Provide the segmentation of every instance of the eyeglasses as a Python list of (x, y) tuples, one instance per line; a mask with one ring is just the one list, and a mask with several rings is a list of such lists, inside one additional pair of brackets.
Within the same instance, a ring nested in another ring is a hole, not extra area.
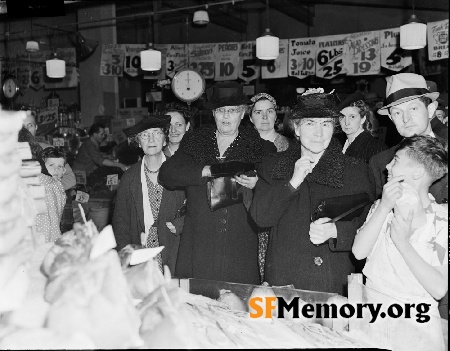
[(29, 123), (25, 125), (25, 128), (29, 129), (30, 128), (36, 128), (37, 130), (37, 125), (34, 123)]
[(138, 135), (141, 139), (145, 140), (150, 139), (150, 137), (157, 139), (161, 138), (161, 137), (165, 134), (159, 131), (154, 131), (150, 132), (141, 133)]
[(227, 113), (231, 115), (234, 115), (239, 113), (243, 111), (243, 108), (241, 107), (235, 107), (237, 108), (232, 108), (228, 109), (222, 108), (215, 109), (215, 113), (219, 115), (224, 115)]

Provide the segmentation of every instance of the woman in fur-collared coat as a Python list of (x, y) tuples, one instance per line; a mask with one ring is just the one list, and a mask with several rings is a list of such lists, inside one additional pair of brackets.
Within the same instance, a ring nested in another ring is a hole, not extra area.
[[(368, 166), (365, 162), (343, 155), (338, 141), (331, 137), (340, 114), (336, 107), (336, 97), (332, 94), (327, 94), (313, 91), (300, 97), (298, 102), (291, 111), (290, 120), (298, 141), (290, 146), (286, 151), (265, 157), (259, 170), (259, 177), (250, 211), (257, 224), (262, 227), (271, 227), (269, 243), (265, 267), (265, 281), (274, 286), (293, 284), (297, 289), (331, 292), (346, 295), (347, 275), (354, 272), (354, 264), (351, 252), (352, 243), (357, 230), (363, 223), (374, 197), (373, 187), (370, 183)], [(353, 195), (366, 193), (369, 200), (359, 215), (350, 220), (343, 219), (333, 223), (327, 223), (331, 218), (320, 218), (311, 223), (312, 216), (322, 201), (329, 198), (346, 195)]]

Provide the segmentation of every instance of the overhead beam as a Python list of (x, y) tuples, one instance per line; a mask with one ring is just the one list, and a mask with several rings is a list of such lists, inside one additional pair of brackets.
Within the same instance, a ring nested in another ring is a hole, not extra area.
[(305, 6), (303, 0), (302, 2), (298, 1), (286, 0), (274, 0), (269, 3), (269, 7), (274, 9), (296, 20), (309, 26), (313, 26), (314, 10), (314, 6)]

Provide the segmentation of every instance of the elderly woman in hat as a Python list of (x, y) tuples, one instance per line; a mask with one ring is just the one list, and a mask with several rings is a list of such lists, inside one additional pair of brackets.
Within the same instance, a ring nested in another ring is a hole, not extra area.
[(339, 119), (340, 125), (343, 131), (346, 135), (346, 140), (342, 150), (343, 153), (349, 156), (361, 159), (368, 163), (371, 157), (387, 149), (386, 145), (373, 137), (367, 130), (367, 126), (371, 112), (369, 107), (363, 100), (358, 100), (351, 103), (340, 111), (342, 115)]
[(150, 247), (165, 246), (158, 258), (159, 267), (163, 272), (163, 266), (167, 265), (173, 275), (175, 266), (183, 220), (178, 213), (184, 202), (185, 196), (183, 191), (169, 191), (158, 182), (158, 173), (166, 158), (162, 151), (167, 142), (170, 115), (153, 115), (142, 120), (134, 126), (123, 130), (128, 137), (133, 139), (133, 143), (142, 149), (144, 154), (143, 159), (126, 171), (121, 179), (117, 194), (115, 209), (112, 223), (117, 243), (118, 250), (129, 244), (135, 244)]
[[(265, 267), (265, 280), (272, 285), (281, 285), (294, 284), (294, 288), (346, 294), (347, 275), (355, 271), (351, 256), (351, 247), (356, 231), (363, 223), (374, 197), (369, 177), (368, 165), (362, 161), (342, 155), (340, 143), (332, 136), (341, 114), (337, 108), (337, 98), (333, 93), (327, 94), (321, 88), (309, 90), (299, 97), (296, 105), (292, 108), (289, 121), (297, 139), (285, 152), (267, 156), (263, 160), (258, 173), (259, 177), (250, 210), (252, 216), (258, 225), (264, 227), (271, 227)], [(337, 215), (345, 215), (339, 221)]]
[[(175, 274), (179, 278), (195, 278), (253, 284), (259, 284), (257, 253), (258, 240), (257, 236), (258, 228), (252, 220), (244, 203), (248, 205), (257, 179), (253, 170), (257, 167), (265, 154), (277, 151), (272, 143), (263, 140), (254, 128), (240, 125), (243, 118), (248, 100), (241, 85), (235, 82), (224, 82), (213, 85), (212, 94), (206, 106), (212, 110), (215, 124), (197, 129), (185, 135), (177, 152), (161, 167), (160, 178), (163, 184), (169, 188), (180, 188), (186, 190), (187, 204), (184, 229), (181, 238)], [(219, 183), (224, 185), (222, 196), (218, 196), (215, 192)]]

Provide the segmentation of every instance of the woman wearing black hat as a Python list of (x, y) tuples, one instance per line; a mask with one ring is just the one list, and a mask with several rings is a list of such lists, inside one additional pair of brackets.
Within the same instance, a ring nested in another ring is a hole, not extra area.
[(265, 154), (276, 150), (272, 143), (262, 140), (256, 130), (252, 127), (240, 126), (248, 102), (241, 85), (235, 82), (216, 83), (212, 90), (212, 95), (207, 105), (213, 112), (216, 125), (206, 126), (185, 134), (178, 150), (161, 168), (160, 177), (163, 184), (169, 188), (181, 188), (186, 190), (187, 206), (184, 229), (181, 238), (175, 274), (179, 278), (195, 278), (254, 284), (259, 284), (257, 253), (258, 242), (257, 233), (258, 229), (250, 217), (244, 204), (251, 202), (252, 190), (258, 180), (253, 171)]
[(163, 251), (158, 256), (159, 267), (163, 272), (163, 266), (167, 265), (173, 275), (174, 271), (180, 236), (183, 224), (183, 220), (177, 216), (177, 210), (182, 207), (185, 198), (184, 191), (170, 191), (164, 188), (158, 181), (158, 174), (161, 166), (166, 159), (162, 151), (166, 143), (170, 121), (170, 115), (153, 115), (140, 121), (139, 123), (132, 127), (124, 129), (124, 133), (144, 151), (144, 158), (124, 173), (119, 185), (112, 225), (116, 239), (118, 251), (128, 244), (135, 244), (150, 247), (164, 246)]
[[(333, 93), (327, 94), (320, 90), (311, 89), (298, 98), (298, 103), (293, 106), (289, 117), (291, 126), (294, 130), (298, 143), (292, 143), (286, 151), (265, 157), (258, 173), (259, 177), (250, 211), (257, 224), (263, 227), (271, 227), (265, 270), (265, 280), (272, 285), (283, 285), (292, 284), (298, 289), (302, 289), (346, 294), (347, 275), (355, 271), (350, 255), (352, 243), (357, 230), (363, 223), (374, 197), (374, 191), (369, 181), (369, 169), (365, 162), (343, 155), (338, 141), (331, 137), (341, 115), (337, 109), (337, 98)], [(353, 209), (359, 204), (360, 208), (338, 221), (337, 216)]]

